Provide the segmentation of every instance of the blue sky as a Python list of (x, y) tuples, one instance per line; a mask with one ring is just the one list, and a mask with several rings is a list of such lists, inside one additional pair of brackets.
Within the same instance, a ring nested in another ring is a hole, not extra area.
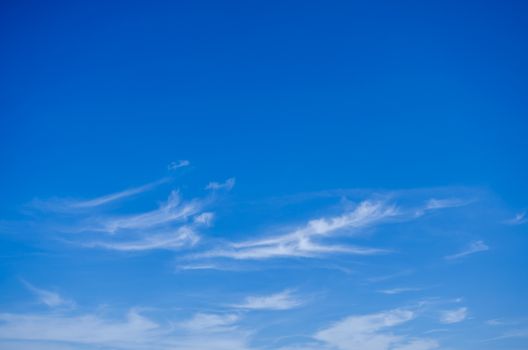
[(1, 4), (0, 163), (0, 349), (13, 350), (485, 350), (525, 350), (528, 346), (528, 199), (527, 39), (528, 7), (521, 1), (413, 1), (327, 2), (111, 1), (8, 1)]

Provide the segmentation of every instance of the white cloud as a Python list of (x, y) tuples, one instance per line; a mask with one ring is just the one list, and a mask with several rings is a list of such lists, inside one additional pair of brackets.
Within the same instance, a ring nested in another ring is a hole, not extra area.
[(140, 239), (131, 241), (97, 242), (84, 243), (83, 246), (88, 247), (95, 248), (97, 247), (111, 250), (126, 251), (139, 251), (161, 249), (168, 250), (196, 245), (200, 238), (191, 227), (183, 226), (170, 232), (168, 232), (148, 235)]
[(425, 206), (426, 211), (427, 210), (440, 209), (458, 207), (466, 205), (470, 202), (468, 201), (455, 198), (439, 199), (431, 198), (433, 199), (428, 200)]
[(76, 304), (71, 300), (63, 298), (60, 294), (50, 291), (35, 287), (35, 286), (24, 280), (21, 282), (38, 298), (39, 302), (53, 308), (56, 307), (68, 307), (68, 308), (72, 307)]
[(353, 210), (334, 217), (311, 220), (305, 225), (283, 235), (231, 244), (226, 248), (210, 251), (199, 255), (199, 257), (223, 257), (237, 259), (262, 259), (286, 257), (311, 257), (334, 253), (340, 253), (366, 255), (379, 254), (387, 251), (380, 249), (347, 245), (325, 244), (316, 242), (342, 231), (356, 229), (380, 222), (388, 218), (396, 216), (399, 212), (392, 206), (387, 206), (381, 203), (376, 203), (365, 201), (360, 204)]
[(422, 288), (403, 287), (399, 288), (396, 288), (380, 290), (379, 292), (383, 294), (392, 295), (404, 293), (409, 292), (414, 292), (423, 290), (423, 288)]
[(180, 160), (178, 161), (172, 162), (168, 165), (168, 169), (171, 170), (175, 170), (179, 168), (186, 167), (190, 165), (190, 161), (188, 160)]
[(291, 290), (286, 290), (281, 292), (265, 296), (250, 296), (245, 299), (241, 304), (232, 305), (237, 308), (253, 310), (285, 310), (294, 308), (299, 306), (304, 303), (298, 298), (294, 296)]
[(21, 345), (20, 349), (68, 349), (68, 344), (77, 349), (90, 349), (155, 350), (172, 350), (176, 349), (195, 350), (250, 350), (248, 333), (237, 329), (235, 322), (239, 319), (233, 315), (214, 315), (198, 314), (186, 322), (179, 323), (164, 322), (158, 322), (141, 314), (136, 309), (131, 309), (124, 319), (110, 319), (97, 314), (67, 315), (63, 314), (18, 314), (0, 313), (0, 348), (11, 348), (5, 344), (11, 344), (15, 341), (19, 344), (28, 344), (27, 348)]
[(521, 328), (519, 329), (513, 329), (505, 332), (501, 335), (490, 340), (508, 339), (513, 338), (528, 338), (528, 328)]
[(528, 222), (528, 220), (526, 216), (528, 214), (525, 212), (521, 212), (519, 213), (518, 213), (512, 218), (506, 221), (506, 224), (513, 225), (520, 225), (525, 223)]
[(489, 247), (482, 241), (481, 240), (477, 241), (471, 242), (469, 246), (464, 250), (458, 253), (451, 255), (445, 257), (445, 259), (450, 260), (458, 259), (472, 254), (489, 250)]
[(465, 306), (454, 310), (451, 310), (443, 311), (440, 316), (440, 322), (446, 324), (451, 324), (458, 323), (463, 321), (467, 318), (468, 314), (468, 310)]
[(236, 328), (235, 324), (240, 318), (238, 315), (232, 314), (221, 315), (217, 314), (213, 314), (197, 313), (190, 319), (181, 323), (180, 322), (180, 326), (188, 330), (205, 333), (212, 332), (224, 332)]
[(210, 226), (215, 216), (214, 213), (210, 212), (204, 212), (194, 217), (194, 222), (198, 224), (202, 224), (206, 226)]
[(394, 349), (392, 350), (427, 350), (434, 349), (438, 348), (439, 345), (437, 341), (430, 339), (420, 339), (416, 340), (411, 340), (409, 343), (394, 347)]
[(53, 199), (44, 201), (36, 199), (31, 202), (31, 206), (41, 210), (63, 212), (72, 212), (97, 208), (117, 201), (123, 199), (149, 191), (162, 184), (166, 183), (171, 179), (167, 178), (165, 178), (137, 187), (87, 200), (59, 199)]
[(177, 191), (172, 191), (166, 202), (162, 204), (159, 208), (148, 212), (138, 214), (107, 217), (101, 217), (94, 219), (90, 219), (82, 229), (86, 231), (98, 231), (113, 234), (121, 230), (129, 230), (148, 229), (163, 225), (186, 220), (187, 218), (200, 213), (204, 205), (203, 201), (195, 199), (188, 201), (182, 201)]
[(427, 339), (419, 339), (393, 333), (390, 329), (413, 320), (416, 316), (415, 312), (408, 310), (400, 309), (396, 309), (379, 313), (348, 317), (336, 323), (331, 326), (316, 333), (314, 338), (322, 342), (330, 349), (347, 350), (428, 350), (439, 347), (435, 341)]
[(230, 178), (225, 181), (226, 182), (221, 183), (217, 182), (211, 182), (204, 188), (206, 189), (213, 190), (217, 190), (222, 189), (231, 190), (234, 186), (236, 181), (235, 178)]

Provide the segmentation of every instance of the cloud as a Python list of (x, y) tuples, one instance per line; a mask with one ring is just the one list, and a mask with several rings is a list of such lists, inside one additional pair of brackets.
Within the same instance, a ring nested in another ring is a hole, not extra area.
[(168, 169), (171, 170), (175, 170), (179, 168), (186, 167), (190, 165), (190, 161), (186, 160), (179, 160), (177, 161), (172, 162), (168, 165)]
[(478, 240), (478, 241), (471, 242), (467, 249), (464, 250), (458, 253), (444, 257), (448, 260), (453, 260), (465, 257), (472, 254), (489, 250), (489, 248), (482, 240)]
[(365, 255), (379, 254), (387, 251), (380, 249), (347, 245), (325, 244), (317, 242), (342, 231), (356, 229), (381, 222), (385, 219), (396, 216), (398, 212), (393, 206), (387, 206), (378, 202), (364, 201), (352, 210), (338, 216), (311, 220), (304, 225), (282, 235), (231, 244), (226, 248), (214, 250), (198, 255), (202, 257), (221, 257), (237, 259), (264, 259), (286, 257), (311, 257), (334, 253)]
[(204, 212), (194, 217), (194, 222), (198, 224), (201, 224), (206, 226), (210, 226), (215, 216), (214, 213), (210, 212)]
[(183, 221), (192, 216), (200, 213), (204, 205), (203, 201), (196, 199), (189, 201), (182, 201), (177, 191), (172, 191), (166, 202), (161, 205), (158, 209), (138, 214), (106, 217), (92, 218), (87, 221), (82, 230), (87, 231), (94, 231), (114, 234), (121, 230), (130, 230), (149, 229), (174, 222)]
[(411, 338), (404, 335), (395, 334), (389, 330), (395, 327), (413, 320), (416, 316), (415, 312), (408, 310), (398, 309), (372, 314), (353, 316), (348, 317), (316, 333), (314, 338), (326, 345), (325, 349), (350, 350), (430, 350), (439, 347), (435, 340)]
[(451, 310), (443, 311), (440, 316), (440, 322), (446, 324), (451, 324), (458, 323), (463, 321), (467, 318), (468, 314), (468, 310), (465, 306), (454, 310)]
[(237, 315), (233, 314), (221, 315), (217, 314), (213, 314), (197, 313), (190, 319), (179, 324), (185, 329), (193, 331), (206, 333), (211, 332), (223, 332), (235, 329), (235, 323), (241, 318)]
[(83, 314), (77, 315), (55, 314), (18, 314), (0, 313), (0, 347), (6, 344), (11, 344), (15, 341), (20, 344), (33, 344), (26, 349), (61, 349), (65, 346), (70, 345), (76, 349), (100, 349), (105, 348), (131, 350), (171, 350), (175, 349), (198, 350), (250, 350), (248, 343), (249, 333), (237, 329), (235, 325), (238, 316), (230, 315), (217, 315), (197, 314), (187, 321), (178, 323), (168, 322), (159, 322), (145, 316), (136, 309), (130, 309), (124, 318), (117, 319), (104, 317), (98, 314)]
[(515, 329), (504, 332), (503, 334), (497, 337), (488, 340), (512, 339), (510, 338), (528, 338), (528, 328), (521, 328), (519, 329)]
[(235, 183), (235, 178), (230, 178), (225, 181), (226, 182), (221, 183), (217, 182), (210, 182), (205, 188), (205, 189), (212, 190), (218, 190), (223, 189), (230, 190), (234, 187)]
[(525, 212), (520, 212), (522, 213), (517, 213), (514, 217), (506, 221), (505, 223), (511, 225), (520, 225), (525, 223), (528, 222), (528, 220), (526, 216), (528, 214)]
[(414, 292), (423, 290), (423, 288), (415, 288), (407, 287), (403, 287), (401, 288), (395, 288), (382, 290), (378, 291), (383, 294), (392, 295), (404, 293), (409, 292)]
[(37, 199), (31, 202), (31, 206), (43, 211), (69, 212), (73, 212), (97, 208), (129, 197), (149, 191), (162, 184), (166, 183), (171, 180), (168, 178), (164, 178), (157, 181), (146, 184), (145, 185), (106, 195), (99, 197), (87, 200), (59, 199), (55, 199), (44, 201)]
[(437, 199), (433, 198), (429, 200), (428, 200), (426, 204), (424, 209), (427, 210), (440, 209), (458, 207), (466, 205), (470, 203), (468, 200), (462, 200), (457, 198)]
[(102, 248), (111, 250), (126, 251), (138, 251), (162, 249), (166, 250), (170, 250), (187, 246), (194, 246), (200, 239), (200, 238), (191, 227), (184, 226), (172, 231), (149, 235), (137, 240), (127, 241), (105, 242), (104, 241), (96, 242), (84, 243), (83, 246), (93, 248)]
[(303, 304), (303, 302), (299, 299), (294, 296), (291, 290), (286, 290), (281, 292), (265, 296), (250, 296), (245, 299), (245, 301), (239, 304), (233, 305), (233, 307), (242, 309), (255, 310), (285, 310), (295, 308)]
[(22, 279), (22, 283), (26, 286), (26, 288), (36, 295), (40, 303), (44, 304), (51, 308), (60, 307), (67, 307), (69, 308), (74, 307), (75, 303), (72, 301), (64, 298), (58, 293), (38, 288), (34, 286), (28, 282)]

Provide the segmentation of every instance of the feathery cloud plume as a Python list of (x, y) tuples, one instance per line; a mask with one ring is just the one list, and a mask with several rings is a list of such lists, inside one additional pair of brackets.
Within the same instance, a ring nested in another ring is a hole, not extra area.
[(387, 252), (381, 249), (345, 245), (324, 244), (316, 242), (341, 231), (355, 229), (367, 226), (397, 215), (396, 207), (365, 201), (360, 204), (353, 210), (334, 217), (311, 220), (305, 225), (283, 235), (232, 244), (226, 248), (207, 252), (200, 255), (202, 257), (223, 257), (237, 259), (261, 259), (287, 257), (311, 257), (334, 253), (341, 253), (363, 255), (377, 254)]
[(331, 326), (316, 333), (314, 338), (324, 343), (329, 349), (348, 350), (355, 350), (359, 349), (364, 350), (428, 350), (437, 348), (438, 345), (436, 341), (428, 339), (418, 339), (392, 333), (390, 329), (396, 326), (403, 324), (412, 320), (416, 317), (416, 313), (409, 310), (399, 309), (395, 309), (379, 313), (348, 317), (336, 323)]
[(189, 350), (250, 350), (248, 344), (248, 333), (237, 330), (235, 323), (239, 317), (235, 315), (217, 315), (197, 314), (186, 322), (175, 323), (171, 322), (159, 322), (145, 316), (135, 309), (130, 309), (124, 319), (105, 318), (97, 314), (90, 314), (70, 315), (53, 313), (47, 314), (20, 314), (0, 313), (0, 348), (13, 341), (22, 342), (31, 342), (29, 349), (43, 349), (51, 345), (57, 345), (52, 349), (59, 348), (63, 345), (74, 345), (74, 348), (93, 349), (107, 348), (127, 350), (137, 350), (141, 349), (158, 350), (184, 349)]
[(478, 241), (471, 242), (469, 246), (464, 250), (458, 253), (444, 257), (448, 260), (453, 260), (465, 257), (472, 254), (489, 250), (489, 248), (482, 240), (478, 240)]
[(68, 307), (68, 308), (72, 307), (76, 304), (71, 300), (63, 298), (60, 294), (50, 291), (35, 287), (35, 286), (25, 280), (21, 280), (25, 287), (34, 294), (38, 298), (39, 302), (46, 305), (51, 308), (60, 307)]
[(449, 310), (441, 312), (440, 318), (440, 322), (446, 324), (452, 324), (461, 322), (467, 318), (468, 314), (468, 310), (466, 307), (462, 307), (454, 310)]
[(137, 187), (110, 194), (87, 200), (61, 199), (42, 200), (36, 199), (29, 204), (33, 207), (44, 211), (67, 212), (73, 212), (97, 208), (123, 199), (149, 191), (162, 184), (169, 182), (170, 178), (165, 178)]
[(190, 165), (190, 161), (188, 160), (179, 160), (177, 161), (172, 162), (168, 165), (168, 169), (171, 170), (175, 170), (180, 168), (189, 166)]
[(263, 296), (250, 296), (246, 298), (243, 302), (239, 304), (233, 305), (233, 307), (242, 309), (255, 310), (285, 310), (295, 308), (303, 304), (303, 302), (298, 298), (294, 296), (292, 290), (285, 290), (279, 293)]
[(205, 189), (212, 190), (218, 190), (222, 189), (231, 190), (234, 186), (236, 181), (235, 178), (230, 178), (225, 181), (226, 182), (221, 183), (217, 182), (210, 182), (205, 188)]
[(525, 212), (522, 212), (518, 213), (512, 218), (504, 222), (507, 224), (512, 225), (520, 225), (525, 223), (528, 222), (528, 220), (526, 216), (528, 214)]
[(148, 229), (179, 221), (184, 221), (189, 217), (199, 213), (202, 209), (204, 205), (203, 201), (196, 199), (188, 201), (182, 201), (177, 191), (172, 191), (166, 202), (162, 204), (159, 208), (148, 212), (137, 214), (108, 217), (102, 217), (89, 220), (84, 228), (85, 231), (98, 231), (113, 234), (121, 230)]
[(198, 242), (200, 238), (190, 226), (183, 226), (175, 230), (162, 233), (150, 234), (140, 239), (128, 241), (121, 241), (107, 242), (103, 241), (87, 243), (83, 244), (84, 247), (99, 248), (121, 251), (140, 251), (161, 249), (166, 250), (170, 250), (187, 246), (193, 246)]

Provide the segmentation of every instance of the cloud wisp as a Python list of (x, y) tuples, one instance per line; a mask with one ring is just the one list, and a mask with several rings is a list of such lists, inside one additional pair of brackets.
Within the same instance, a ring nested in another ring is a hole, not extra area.
[(195, 199), (188, 201), (182, 201), (178, 191), (172, 191), (167, 201), (158, 208), (154, 210), (138, 214), (115, 216), (105, 216), (87, 219), (86, 224), (80, 228), (85, 231), (93, 231), (114, 234), (122, 230), (133, 230), (150, 229), (162, 226), (162, 225), (185, 220), (193, 215), (200, 214), (205, 204), (203, 200)]
[(137, 187), (110, 194), (87, 200), (61, 199), (53, 199), (44, 201), (36, 199), (31, 202), (31, 206), (43, 211), (68, 212), (75, 212), (93, 209), (146, 192), (152, 190), (158, 186), (169, 182), (171, 178), (162, 178), (162, 179)]
[(395, 327), (406, 323), (416, 318), (416, 314), (414, 311), (402, 309), (395, 309), (378, 313), (363, 315), (351, 316), (335, 323), (329, 327), (321, 330), (314, 335), (314, 338), (323, 344), (323, 349), (354, 350), (360, 349), (365, 350), (429, 350), (436, 349), (439, 345), (435, 340), (424, 338), (417, 338), (395, 333), (391, 330)]
[(388, 295), (393, 295), (411, 292), (416, 292), (424, 290), (424, 288), (408, 287), (399, 287), (401, 288), (396, 288), (379, 290), (379, 294), (380, 293)]
[(190, 165), (190, 161), (188, 160), (177, 160), (179, 161), (174, 161), (169, 164), (168, 167), (169, 170), (175, 170), (180, 168), (187, 167)]
[(47, 221), (53, 223), (53, 231), (57, 234), (69, 234), (64, 238), (58, 238), (62, 241), (88, 248), (96, 248), (119, 251), (171, 250), (194, 246), (199, 241), (201, 236), (199, 231), (211, 226), (215, 217), (214, 213), (205, 210), (214, 200), (212, 195), (184, 200), (176, 189), (171, 191), (167, 199), (156, 208), (141, 212), (122, 214), (106, 211), (99, 207), (122, 198), (143, 192), (167, 181), (163, 179), (157, 182), (129, 190), (101, 197), (86, 202), (73, 202), (59, 201), (63, 204), (68, 202), (68, 208), (83, 208), (88, 210), (68, 212), (68, 217), (51, 214)]
[(104, 317), (98, 314), (79, 314), (75, 315), (63, 314), (20, 314), (0, 313), (0, 347), (12, 341), (23, 342), (30, 344), (27, 349), (47, 346), (72, 344), (76, 348), (85, 348), (94, 349), (107, 348), (129, 350), (143, 349), (162, 350), (182, 349), (197, 350), (209, 349), (214, 350), (249, 350), (248, 341), (249, 334), (238, 329), (235, 323), (239, 320), (237, 315), (226, 315), (196, 314), (186, 321), (176, 322), (161, 322), (145, 316), (136, 309), (130, 309), (124, 318), (119, 319)]
[(182, 226), (172, 231), (150, 234), (136, 240), (114, 241), (95, 241), (82, 244), (84, 247), (95, 248), (100, 248), (119, 251), (140, 251), (161, 249), (168, 250), (179, 249), (183, 247), (190, 247), (195, 245), (200, 240), (200, 236), (197, 234), (192, 226)]
[(286, 310), (295, 308), (300, 306), (304, 303), (302, 300), (295, 296), (291, 290), (284, 290), (284, 291), (277, 293), (269, 295), (254, 296), (250, 296), (246, 297), (244, 301), (238, 304), (232, 305), (232, 307), (240, 309), (249, 310)]
[(505, 221), (506, 224), (511, 225), (520, 225), (528, 222), (527, 213), (525, 212), (516, 213), (514, 217), (510, 219)]
[(338, 216), (310, 220), (304, 225), (282, 235), (237, 243), (232, 243), (228, 247), (214, 250), (198, 255), (200, 257), (220, 257), (240, 260), (251, 259), (257, 260), (262, 259), (292, 257), (314, 257), (334, 253), (365, 255), (379, 254), (387, 251), (381, 249), (348, 245), (326, 244), (321, 241), (344, 231), (349, 231), (378, 223), (389, 218), (397, 216), (399, 211), (393, 206), (388, 206), (378, 202), (364, 201), (352, 210)]
[(36, 287), (30, 283), (24, 280), (21, 280), (25, 287), (34, 294), (37, 298), (39, 302), (51, 308), (64, 307), (69, 308), (73, 308), (76, 304), (71, 300), (67, 299), (63, 297), (58, 293)]
[(220, 189), (230, 190), (234, 187), (236, 182), (235, 178), (230, 178), (223, 182), (224, 183), (216, 182), (210, 182), (205, 188), (205, 189), (210, 190), (222, 190)]
[(441, 312), (440, 317), (440, 322), (444, 324), (451, 324), (458, 323), (463, 321), (467, 318), (468, 314), (468, 310), (466, 307), (462, 307), (452, 310), (448, 310)]
[(477, 253), (487, 251), (490, 249), (482, 240), (478, 240), (478, 241), (471, 242), (469, 246), (464, 250), (458, 253), (451, 255), (445, 256), (446, 261), (447, 260), (455, 260)]

